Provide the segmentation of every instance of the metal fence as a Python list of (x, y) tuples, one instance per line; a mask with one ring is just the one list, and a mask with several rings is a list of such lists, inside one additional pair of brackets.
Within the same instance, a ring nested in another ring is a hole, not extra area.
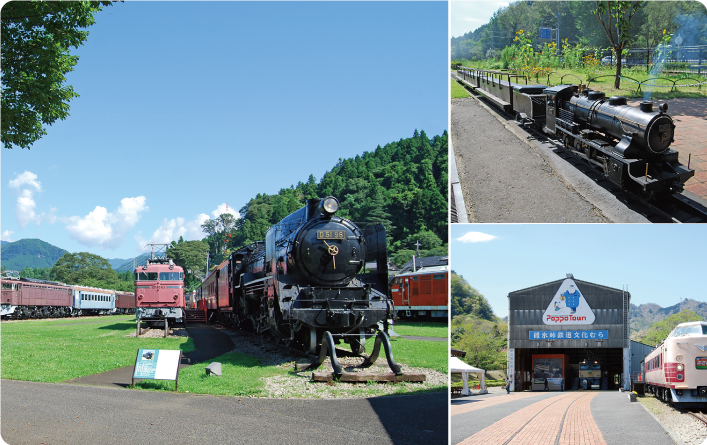
[[(660, 52), (652, 48), (630, 48), (625, 50), (622, 54), (622, 64), (629, 67), (640, 66), (659, 69), (663, 73), (677, 74), (682, 73), (696, 74), (700, 75), (707, 72), (707, 45), (701, 45), (699, 46), (670, 46), (662, 48)], [(603, 54), (602, 63), (614, 65), (616, 62), (614, 53), (606, 50)]]

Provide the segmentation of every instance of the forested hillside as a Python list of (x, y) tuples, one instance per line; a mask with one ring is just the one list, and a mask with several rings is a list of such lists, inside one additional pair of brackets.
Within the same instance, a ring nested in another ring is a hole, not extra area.
[[(567, 38), (571, 45), (581, 44), (587, 46), (602, 48), (610, 47), (610, 43), (595, 13), (597, 6), (595, 1), (518, 1), (499, 9), (489, 22), (476, 30), (459, 37), (453, 37), (451, 41), (452, 59), (478, 60), (493, 57), (504, 47), (512, 44), (517, 32), (523, 30), (525, 35), (529, 36), (533, 44), (537, 46), (540, 26), (557, 28), (559, 15), (560, 40)], [(630, 23), (631, 47), (648, 48), (654, 49), (664, 36), (679, 33), (682, 39), (682, 45), (707, 45), (707, 11), (703, 5), (696, 1), (655, 1), (644, 3)]]
[(495, 370), (505, 368), (508, 327), (506, 323), (500, 320), (494, 313), (487, 300), (461, 276), (451, 271), (451, 298), (452, 310), (451, 341), (452, 347), (466, 352), (465, 362), (485, 370)]
[(686, 309), (679, 312), (654, 323), (647, 329), (644, 334), (636, 337), (632, 336), (632, 340), (641, 342), (653, 346), (661, 343), (678, 324), (693, 321), (702, 321), (706, 319), (703, 316), (699, 315), (692, 311)]
[(57, 247), (38, 239), (23, 239), (12, 243), (3, 244), (1, 249), (2, 267), (7, 270), (14, 270), (19, 271), (27, 267), (32, 268), (51, 268), (67, 251)]
[(679, 303), (669, 307), (663, 308), (653, 303), (642, 304), (638, 306), (631, 304), (630, 309), (630, 317), (629, 321), (631, 330), (631, 340), (639, 341), (649, 335), (649, 331), (659, 322), (679, 313), (683, 313), (688, 312), (699, 317), (703, 320), (707, 320), (707, 303), (698, 301), (691, 299), (685, 299)]
[(276, 195), (258, 194), (240, 209), (241, 218), (237, 220), (226, 218), (212, 220), (203, 226), (210, 233), (206, 241), (210, 250), (211, 264), (217, 264), (236, 248), (263, 239), (268, 228), (304, 205), (308, 198), (334, 196), (340, 200), (341, 210), (336, 214), (350, 219), (363, 226), (379, 222), (385, 225), (389, 242), (389, 257), (398, 265), (410, 260), (419, 239), (421, 255), (445, 255), (447, 235), (448, 133), (430, 139), (423, 131), (415, 131), (412, 137), (378, 147), (372, 152), (366, 152), (353, 158), (341, 159), (318, 183), (312, 174), (305, 182), (281, 189)]

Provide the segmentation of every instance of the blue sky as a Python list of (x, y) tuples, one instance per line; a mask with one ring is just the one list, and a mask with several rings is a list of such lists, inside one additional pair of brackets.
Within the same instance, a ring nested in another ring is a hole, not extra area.
[(451, 26), (450, 33), (452, 37), (460, 37), (468, 32), (473, 31), (483, 25), (488, 23), (495, 12), (502, 8), (506, 7), (511, 3), (508, 1), (450, 1)]
[(97, 15), (86, 44), (73, 52), (81, 58), (67, 80), (81, 97), (70, 101), (70, 117), (47, 128), (48, 133), (28, 150), (2, 150), (1, 184), (2, 190), (2, 240), (38, 238), (72, 252), (87, 251), (108, 258), (132, 258), (148, 242), (203, 238), (199, 224), (230, 209), (234, 213), (258, 193), (273, 193), (307, 179), (310, 173), (318, 180), (342, 158), (351, 157), (424, 130), (430, 137), (444, 133), (448, 125), (448, 6), (446, 2), (124, 2), (106, 8)]
[(633, 304), (655, 303), (663, 307), (675, 305), (684, 297), (706, 302), (706, 295), (702, 280), (707, 270), (707, 239), (704, 225), (644, 225), (596, 224), (592, 225), (558, 224), (537, 225), (533, 224), (475, 224), (471, 225), (452, 225), (450, 251), (452, 270), (461, 275), (489, 301), (496, 315), (503, 317), (508, 314), (507, 293), (565, 278), (567, 273), (572, 273), (576, 279), (620, 289), (627, 285)]

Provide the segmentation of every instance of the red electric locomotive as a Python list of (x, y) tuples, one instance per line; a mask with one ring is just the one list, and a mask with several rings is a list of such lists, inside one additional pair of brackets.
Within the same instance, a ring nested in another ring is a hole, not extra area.
[[(184, 273), (182, 268), (174, 264), (172, 260), (162, 256), (156, 256), (153, 249), (152, 257), (147, 260), (145, 265), (135, 269), (136, 314), (138, 319), (138, 331), (141, 321), (147, 321), (150, 326), (164, 326), (166, 336), (169, 329), (169, 324), (185, 323)], [(163, 246), (166, 250), (166, 245), (151, 245), (154, 246)]]
[(674, 404), (691, 403), (707, 404), (707, 322), (703, 321), (680, 323), (662, 343), (644, 359), (644, 372), (647, 392), (654, 394), (663, 401)]
[(73, 288), (62, 283), (40, 280), (21, 278), (17, 272), (6, 272), (2, 278), (2, 301), (0, 305), (0, 316), (10, 317), (15, 319), (32, 318), (67, 317), (72, 315)]

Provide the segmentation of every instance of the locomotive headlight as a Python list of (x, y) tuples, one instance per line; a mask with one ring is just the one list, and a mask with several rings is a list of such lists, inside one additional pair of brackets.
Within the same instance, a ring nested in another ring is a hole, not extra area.
[(683, 380), (683, 374), (677, 374), (677, 379), (679, 380)]
[(339, 203), (337, 199), (333, 197), (326, 197), (322, 202), (321, 207), (323, 211), (329, 214), (334, 214), (339, 208)]
[(676, 369), (678, 371), (683, 371), (684, 367), (684, 365), (682, 364), (677, 364)]

